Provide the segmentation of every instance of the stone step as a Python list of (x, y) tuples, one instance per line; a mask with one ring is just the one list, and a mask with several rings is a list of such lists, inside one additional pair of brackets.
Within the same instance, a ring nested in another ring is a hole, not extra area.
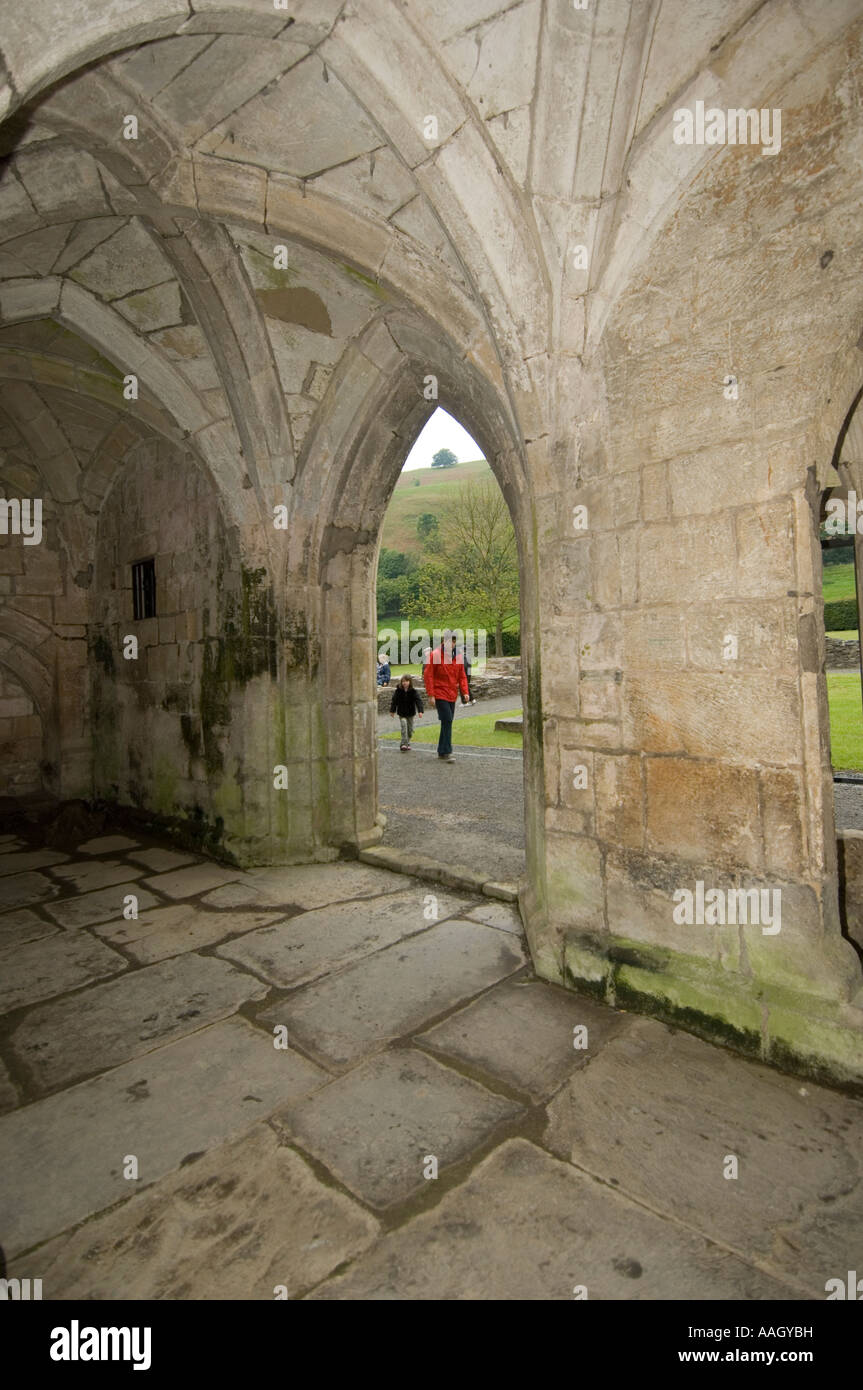
[(518, 733), (523, 734), (523, 716), (516, 716), (508, 718), (497, 719), (494, 726), (495, 731)]
[(418, 852), (387, 846), (378, 845), (373, 848), (362, 850), (359, 855), (361, 861), (414, 877), (443, 884), (449, 887), (482, 894), (502, 901), (517, 902), (518, 898), (517, 884), (498, 881), (480, 871), (464, 866), (450, 864), (444, 865)]

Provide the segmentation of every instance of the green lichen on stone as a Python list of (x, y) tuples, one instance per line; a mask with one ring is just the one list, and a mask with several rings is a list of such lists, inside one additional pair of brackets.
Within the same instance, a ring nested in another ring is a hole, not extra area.
[(614, 992), (617, 1005), (654, 1016), (669, 1024), (676, 1025), (707, 1040), (725, 1045), (751, 1056), (762, 1056), (761, 1007), (753, 997), (744, 993), (725, 993), (707, 988), (705, 983), (659, 975), (627, 965), (616, 967), (614, 978)]
[(227, 728), (231, 722), (232, 698), (235, 692), (260, 674), (268, 674), (274, 679), (277, 673), (279, 630), (272, 590), (264, 568), (250, 569), (242, 567), (239, 592), (227, 591), (224, 596), (224, 618), (221, 635), (205, 635), (200, 686), (200, 714), (204, 764), (209, 775), (216, 775), (223, 770), (224, 760), (219, 731)]
[(153, 787), (152, 806), (159, 815), (168, 815), (173, 811), (175, 804), (175, 798), (177, 783), (177, 773), (174, 764), (163, 758), (159, 758), (156, 763), (153, 774)]
[(242, 813), (243, 805), (243, 795), (241, 787), (231, 776), (225, 775), (221, 780), (212, 797), (214, 809), (218, 812), (218, 824), (223, 827), (226, 820), (231, 821)]
[(272, 256), (268, 256), (252, 247), (247, 247), (247, 253), (249, 262), (256, 276), (266, 282), (266, 287), (274, 289), (287, 288), (293, 284), (297, 277), (297, 272), (291, 268), (290, 263), (286, 268), (280, 269), (275, 266)]
[(372, 291), (377, 298), (386, 301), (389, 297), (385, 290), (373, 279), (346, 263), (342, 263), (342, 267), (346, 274)]
[(853, 1027), (842, 1018), (838, 1005), (833, 1008), (834, 1018), (820, 1017), (810, 1012), (803, 1013), (770, 1004), (767, 1014), (768, 1054), (771, 1061), (786, 1070), (801, 1071), (814, 1080), (845, 1084), (863, 1092), (863, 1018), (859, 1027)]

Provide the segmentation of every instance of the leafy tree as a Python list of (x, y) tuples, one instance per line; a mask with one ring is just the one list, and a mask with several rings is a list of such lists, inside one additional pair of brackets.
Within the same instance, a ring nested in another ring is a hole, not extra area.
[(440, 448), (433, 456), (431, 467), (447, 468), (457, 465), (458, 459), (456, 455), (450, 450), (446, 448)]
[(382, 548), (379, 559), (377, 581), (377, 612), (378, 618), (402, 616), (405, 602), (416, 595), (418, 588), (418, 565), (415, 557), (396, 551)]
[(417, 534), (420, 540), (424, 542), (428, 540), (432, 534), (438, 532), (439, 528), (439, 521), (437, 516), (432, 513), (423, 513), (417, 519), (416, 526)]
[(442, 509), (436, 547), (427, 555), (417, 574), (417, 597), (406, 599), (405, 610), (408, 617), (416, 619), (428, 614), (439, 615), (455, 627), (485, 627), (495, 633), (495, 654), (502, 655), (504, 645), (503, 628), (518, 614), (519, 592), (518, 555), (513, 525), (503, 496), (496, 484), (489, 482), (462, 485), (455, 500)]
[(401, 612), (402, 593), (400, 578), (383, 578), (379, 576), (377, 584), (376, 599), (378, 619), (399, 616)]
[(394, 579), (400, 575), (406, 574), (417, 563), (413, 558), (402, 552), (397, 551), (382, 547), (379, 558), (378, 567), (378, 578)]

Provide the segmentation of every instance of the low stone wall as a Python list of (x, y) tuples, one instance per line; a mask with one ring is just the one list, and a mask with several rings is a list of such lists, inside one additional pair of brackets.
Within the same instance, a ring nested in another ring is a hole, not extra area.
[(826, 669), (860, 670), (860, 647), (859, 640), (845, 640), (826, 637)]
[[(520, 703), (522, 691), (521, 679), (520, 675), (485, 675), (471, 678), (470, 684), (472, 693), (478, 701), (503, 697), (512, 697), (515, 703)], [(398, 682), (394, 681), (388, 687), (378, 687), (377, 701), (378, 713), (388, 713), (393, 692)], [(414, 679), (414, 687), (424, 701), (427, 699), (424, 686)]]
[(511, 656), (509, 657), (487, 657), (485, 674), (491, 676), (521, 675), (521, 656)]

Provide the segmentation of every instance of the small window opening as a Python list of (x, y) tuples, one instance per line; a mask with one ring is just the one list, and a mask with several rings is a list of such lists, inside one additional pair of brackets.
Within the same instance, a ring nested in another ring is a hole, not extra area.
[(150, 618), (156, 616), (156, 592), (155, 561), (151, 558), (133, 564), (132, 569), (133, 603), (133, 612), (135, 620)]

